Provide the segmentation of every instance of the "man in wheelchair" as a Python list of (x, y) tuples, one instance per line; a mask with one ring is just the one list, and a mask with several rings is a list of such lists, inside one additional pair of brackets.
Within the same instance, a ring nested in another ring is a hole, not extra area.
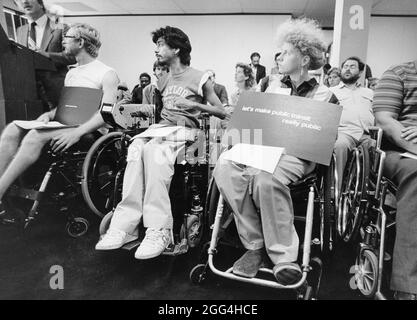
[[(299, 247), (299, 239), (293, 223), (294, 215), (289, 184), (295, 182), (314, 170), (316, 164), (287, 154), (283, 154), (273, 174), (227, 160), (220, 156), (213, 174), (220, 191), (233, 211), (239, 236), (247, 252), (233, 264), (233, 273), (240, 276), (250, 278), (255, 277), (259, 269), (264, 263), (267, 255), (274, 265), (273, 272), (275, 277), (280, 284), (285, 285), (296, 283), (301, 279), (302, 273), (300, 267), (296, 263)], [(278, 37), (283, 45), (279, 59), (279, 69), (285, 75), (282, 81), (282, 88), (288, 88), (291, 95), (295, 95), (332, 103), (337, 103), (337, 99), (327, 87), (319, 85), (316, 80), (309, 75), (308, 71), (318, 69), (324, 64), (323, 55), (326, 49), (322, 33), (315, 21), (307, 19), (297, 19), (283, 24), (278, 31)]]
[[(149, 259), (160, 255), (173, 241), (172, 231), (173, 227), (173, 220), (169, 195), (170, 184), (174, 173), (174, 163), (179, 152), (184, 149), (186, 141), (185, 137), (190, 135), (199, 125), (198, 118), (202, 112), (224, 119), (226, 115), (221, 103), (213, 90), (213, 83), (209, 79), (209, 75), (194, 69), (190, 67), (190, 58), (191, 46), (188, 36), (178, 28), (168, 26), (152, 32), (152, 40), (157, 46), (155, 52), (159, 61), (168, 65), (170, 72), (158, 81), (158, 87), (162, 95), (163, 105), (160, 123), (151, 127), (147, 130), (164, 127), (181, 126), (177, 132), (161, 138), (135, 138), (128, 149), (127, 166), (124, 174), (122, 199), (115, 209), (108, 231), (96, 245), (96, 250), (108, 250), (120, 248), (126, 243), (138, 239), (138, 226), (142, 217), (144, 226), (147, 230), (145, 237), (134, 254), (136, 259)], [(206, 99), (210, 105), (201, 104)]]
[[(2, 199), (5, 193), (12, 183), (28, 168), (37, 161), (44, 146), (49, 143), (54, 153), (64, 152), (79, 141), (81, 137), (100, 128), (105, 124), (99, 112), (96, 112), (93, 117), (77, 127), (54, 129), (25, 130), (13, 123), (8, 124), (2, 133), (0, 140), (0, 199)], [(114, 70), (97, 60), (98, 52), (101, 45), (99, 33), (96, 29), (86, 24), (75, 24), (69, 29), (64, 37), (63, 44), (66, 53), (75, 57), (78, 65), (68, 72), (65, 79), (65, 86), (85, 87), (103, 90), (103, 101), (111, 103), (116, 102), (118, 77)], [(46, 123), (54, 119), (56, 108), (41, 115), (36, 119)], [(0, 201), (0, 211), (3, 222), (14, 223), (14, 218), (9, 216), (5, 211)]]
[(395, 291), (395, 298), (407, 300), (417, 300), (417, 168), (416, 160), (401, 156), (406, 151), (417, 155), (417, 62), (413, 61), (390, 67), (383, 75), (375, 91), (373, 107), (377, 126), (381, 127), (383, 131), (383, 140), (382, 147), (386, 152), (384, 170), (383, 174), (397, 185), (396, 197), (397, 201), (396, 226), (396, 236), (394, 248), (391, 284), (391, 289)]

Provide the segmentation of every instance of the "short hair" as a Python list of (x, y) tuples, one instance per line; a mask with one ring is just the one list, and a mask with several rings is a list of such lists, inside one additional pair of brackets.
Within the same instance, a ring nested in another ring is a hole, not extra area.
[(254, 86), (255, 82), (255, 80), (253, 72), (251, 67), (247, 64), (241, 63), (237, 63), (235, 68), (241, 67), (243, 70), (244, 75), (248, 77), (249, 78), (245, 80), (245, 87), (247, 88), (251, 88)]
[(152, 32), (152, 41), (156, 44), (159, 38), (163, 38), (169, 47), (173, 49), (179, 49), (179, 53), (178, 55), (182, 64), (189, 66), (190, 65), (191, 57), (190, 52), (191, 54), (192, 49), (189, 38), (183, 31), (176, 27), (166, 26), (165, 28), (161, 28), (156, 30)]
[(327, 73), (328, 76), (332, 74), (332, 73), (336, 73), (340, 78), (341, 74), (341, 70), (337, 67), (334, 67), (330, 69), (329, 69)]
[(281, 52), (279, 52), (275, 54), (274, 59), (275, 61), (281, 54)]
[(251, 61), (254, 57), (256, 57), (261, 58), (260, 54), (257, 52), (253, 52), (250, 56)]
[(288, 43), (294, 46), (301, 54), (310, 57), (310, 63), (308, 67), (309, 70), (315, 70), (321, 68), (325, 62), (324, 53), (327, 48), (324, 38), (324, 34), (316, 20), (307, 18), (300, 18), (296, 19), (292, 19), (285, 22), (278, 28), (277, 35), (278, 44)]
[(89, 55), (97, 59), (100, 46), (101, 48), (100, 34), (97, 30), (90, 25), (85, 23), (76, 23), (70, 26), (71, 30), (72, 28), (76, 30), (77, 37), (84, 39), (85, 43), (84, 48)]
[(357, 61), (358, 65), (360, 71), (363, 71), (365, 67), (365, 64), (361, 61), (359, 57), (355, 56), (351, 56), (344, 60), (341, 66), (342, 69), (343, 67), (346, 62), (346, 61), (351, 60)]
[(143, 77), (145, 77), (149, 79), (150, 82), (151, 78), (151, 77), (148, 73), (144, 72), (145, 73), (141, 73), (139, 77), (139, 79)]
[(167, 64), (158, 60), (156, 60), (153, 65), (153, 72), (155, 72), (156, 68), (160, 68), (165, 71), (169, 72), (169, 67), (166, 65)]

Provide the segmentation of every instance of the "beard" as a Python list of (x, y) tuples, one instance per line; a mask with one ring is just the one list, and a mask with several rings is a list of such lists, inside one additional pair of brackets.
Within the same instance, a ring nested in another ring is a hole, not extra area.
[(357, 82), (357, 81), (360, 77), (360, 75), (359, 74), (355, 75), (353, 75), (349, 78), (345, 78), (345, 77), (342, 73), (341, 78), (342, 82), (346, 84), (353, 84)]

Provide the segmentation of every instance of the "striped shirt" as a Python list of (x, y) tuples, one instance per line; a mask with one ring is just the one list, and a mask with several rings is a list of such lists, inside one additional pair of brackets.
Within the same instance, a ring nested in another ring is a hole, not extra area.
[(387, 111), (395, 113), (398, 115), (398, 121), (405, 126), (417, 125), (417, 61), (413, 61), (390, 67), (383, 75), (376, 88), (374, 94), (373, 109), (374, 113), (382, 111)]

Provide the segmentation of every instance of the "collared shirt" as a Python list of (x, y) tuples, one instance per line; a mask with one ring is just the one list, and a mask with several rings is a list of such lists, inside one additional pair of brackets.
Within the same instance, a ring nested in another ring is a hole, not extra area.
[(43, 37), (47, 22), (48, 22), (48, 18), (45, 13), (44, 15), (43, 15), (35, 21), (34, 21), (29, 18), (28, 17), (29, 27), (29, 33), (30, 31), (31, 23), (34, 22), (36, 22), (35, 30), (36, 34), (36, 46), (39, 48), (41, 48), (42, 41)]
[(328, 88), (336, 95), (343, 109), (339, 127), (339, 132), (342, 132), (351, 136), (357, 140), (360, 140), (364, 132), (368, 132), (368, 128), (374, 125), (374, 117), (372, 111), (373, 92), (371, 89), (365, 88), (358, 82), (355, 86), (349, 87), (341, 81), (337, 86)]

